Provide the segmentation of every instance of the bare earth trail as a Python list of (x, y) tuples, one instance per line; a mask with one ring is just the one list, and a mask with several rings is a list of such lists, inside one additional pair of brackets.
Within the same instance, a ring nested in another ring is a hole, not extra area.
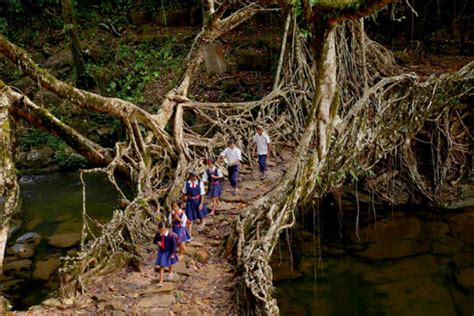
[(92, 315), (103, 314), (116, 316), (121, 315), (223, 315), (236, 314), (234, 299), (237, 281), (234, 277), (235, 267), (226, 259), (221, 256), (222, 244), (236, 217), (241, 209), (269, 190), (284, 173), (287, 163), (291, 156), (288, 152), (283, 152), (281, 156), (269, 159), (269, 169), (266, 180), (259, 180), (260, 173), (251, 169), (249, 165), (243, 165), (239, 177), (239, 195), (231, 196), (228, 183), (224, 183), (224, 193), (216, 216), (206, 218), (206, 225), (201, 232), (194, 231), (193, 241), (187, 244), (185, 255), (179, 255), (179, 263), (174, 266), (175, 272), (174, 279), (170, 282), (166, 282), (162, 288), (157, 286), (159, 275), (154, 271), (156, 255), (156, 246), (151, 243), (142, 248), (144, 260), (140, 273), (128, 267), (98, 278), (85, 294), (73, 300), (52, 298), (45, 301), (42, 306), (35, 306), (25, 312), (12, 312), (11, 315)]

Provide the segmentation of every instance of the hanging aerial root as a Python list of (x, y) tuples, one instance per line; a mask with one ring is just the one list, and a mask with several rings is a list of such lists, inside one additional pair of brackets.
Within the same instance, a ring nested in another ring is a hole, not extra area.
[[(470, 63), (456, 73), (433, 77), (425, 82), (419, 82), (417, 77), (413, 75), (395, 77), (369, 90), (367, 95), (343, 119), (343, 124), (336, 126), (336, 138), (329, 143), (327, 157), (338, 157), (334, 159), (319, 159), (316, 148), (307, 151), (304, 147), (305, 142), (303, 137), (288, 170), (281, 181), (270, 191), (241, 213), (239, 228), (229, 237), (227, 246), (231, 248), (238, 246), (237, 253), (242, 253), (239, 263), (242, 270), (243, 282), (239, 288), (239, 302), (250, 302), (250, 305), (241, 305), (243, 314), (278, 314), (278, 308), (272, 296), (271, 269), (268, 263), (274, 246), (278, 240), (280, 230), (291, 225), (290, 220), (292, 212), (297, 204), (306, 203), (340, 185), (349, 176), (357, 177), (363, 175), (379, 161), (399, 151), (410, 139), (421, 130), (425, 122), (440, 120), (447, 111), (447, 104), (454, 104), (453, 100), (473, 95), (474, 63)], [(313, 126), (317, 117), (308, 120), (307, 131)]]

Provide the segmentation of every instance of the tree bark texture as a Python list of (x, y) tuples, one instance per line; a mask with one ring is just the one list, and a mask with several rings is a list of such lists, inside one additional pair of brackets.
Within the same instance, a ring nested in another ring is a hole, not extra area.
[(14, 156), (13, 139), (13, 121), (9, 112), (10, 100), (4, 92), (5, 87), (2, 86), (2, 82), (0, 80), (0, 166), (0, 198), (4, 199), (4, 206), (0, 205), (0, 263), (0, 273), (2, 273), (4, 257), (6, 249), (6, 245), (12, 216), (16, 209), (18, 201), (19, 188), (17, 184), (13, 156)]

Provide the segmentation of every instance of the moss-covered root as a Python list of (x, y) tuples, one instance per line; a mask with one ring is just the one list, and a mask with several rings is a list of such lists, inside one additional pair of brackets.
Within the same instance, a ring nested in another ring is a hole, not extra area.
[(19, 188), (18, 188), (14, 166), (13, 157), (13, 149), (12, 140), (13, 136), (12, 127), (12, 122), (9, 116), (9, 100), (6, 94), (2, 91), (0, 91), (0, 197), (5, 198), (5, 203), (3, 211), (1, 214), (0, 229), (0, 274), (2, 271), (4, 257), (11, 217), (17, 205)]

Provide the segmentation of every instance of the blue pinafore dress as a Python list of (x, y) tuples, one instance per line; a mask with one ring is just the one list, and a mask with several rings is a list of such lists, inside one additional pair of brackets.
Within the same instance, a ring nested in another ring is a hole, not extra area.
[(184, 213), (181, 213), (179, 217), (180, 217), (180, 221), (173, 218), (173, 232), (177, 234), (178, 236), (178, 244), (189, 241), (191, 237), (185, 225), (183, 225), (182, 220), (183, 215), (184, 217)]
[(186, 190), (187, 194), (186, 207), (185, 211), (187, 216), (189, 220), (193, 221), (205, 218), (208, 214), (205, 203), (200, 211), (199, 206), (203, 197), (200, 193), (200, 189), (201, 183), (199, 180), (194, 188), (193, 188), (189, 182), (190, 181), (186, 181)]
[(156, 261), (156, 265), (162, 267), (168, 267), (178, 262), (178, 258), (176, 253), (178, 237), (176, 233), (169, 231), (167, 236), (157, 233), (154, 239), (154, 244), (158, 245), (158, 252)]
[(207, 196), (210, 198), (215, 197), (220, 197), (222, 194), (222, 190), (221, 183), (220, 179), (214, 179), (210, 176), (213, 176), (211, 175), (218, 176), (218, 170), (216, 167), (213, 173), (210, 169), (206, 169), (207, 177), (208, 177), (209, 185)]

